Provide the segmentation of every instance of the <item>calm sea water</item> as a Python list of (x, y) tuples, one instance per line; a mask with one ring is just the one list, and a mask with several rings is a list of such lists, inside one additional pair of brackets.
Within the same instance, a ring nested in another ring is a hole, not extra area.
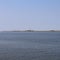
[(60, 32), (0, 32), (0, 60), (60, 60)]

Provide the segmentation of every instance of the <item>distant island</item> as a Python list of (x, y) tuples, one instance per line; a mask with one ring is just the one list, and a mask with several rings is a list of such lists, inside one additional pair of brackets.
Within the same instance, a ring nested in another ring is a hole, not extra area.
[(13, 30), (11, 31), (1, 31), (4, 32), (60, 32), (60, 30)]

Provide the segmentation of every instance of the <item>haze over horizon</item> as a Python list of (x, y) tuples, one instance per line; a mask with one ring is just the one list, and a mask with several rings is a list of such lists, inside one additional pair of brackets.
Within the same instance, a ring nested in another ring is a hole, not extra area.
[(28, 29), (31, 30), (29, 29), (34, 30), (60, 30), (60, 0), (0, 0), (0, 31), (3, 30), (26, 30)]

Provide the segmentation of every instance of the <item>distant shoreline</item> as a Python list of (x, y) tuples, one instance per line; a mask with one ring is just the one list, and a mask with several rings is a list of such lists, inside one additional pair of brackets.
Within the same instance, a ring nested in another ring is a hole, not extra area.
[(60, 30), (13, 30), (11, 31), (0, 31), (1, 32), (60, 32)]

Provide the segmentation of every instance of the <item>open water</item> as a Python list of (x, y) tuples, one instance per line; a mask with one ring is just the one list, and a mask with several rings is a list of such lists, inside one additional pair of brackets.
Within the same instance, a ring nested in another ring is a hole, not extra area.
[(0, 32), (0, 60), (60, 60), (60, 32)]

